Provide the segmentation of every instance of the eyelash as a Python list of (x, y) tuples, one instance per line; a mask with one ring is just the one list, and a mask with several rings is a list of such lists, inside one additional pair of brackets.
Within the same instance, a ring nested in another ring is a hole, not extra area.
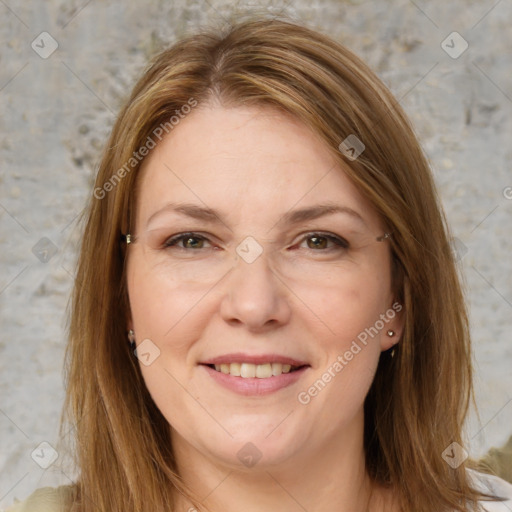
[[(310, 250), (321, 252), (329, 252), (333, 250), (346, 250), (349, 248), (349, 244), (345, 239), (329, 233), (317, 232), (309, 232), (298, 242), (301, 243), (309, 238), (318, 237), (325, 238), (338, 246), (324, 249), (312, 249)], [(186, 232), (174, 236), (166, 240), (163, 245), (163, 248), (169, 248), (176, 247), (179, 242), (186, 239), (193, 238), (206, 241), (211, 243), (207, 238), (195, 232)], [(195, 249), (191, 249), (183, 247), (178, 247), (178, 249), (186, 251), (189, 250), (200, 250), (203, 248)]]

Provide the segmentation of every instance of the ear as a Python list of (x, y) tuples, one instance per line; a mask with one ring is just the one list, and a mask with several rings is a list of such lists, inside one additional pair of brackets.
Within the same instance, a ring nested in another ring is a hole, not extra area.
[[(403, 305), (398, 301), (394, 300), (386, 312), (385, 315), (388, 320), (382, 332), (381, 339), (381, 350), (386, 351), (399, 342), (403, 333), (405, 313)], [(393, 335), (389, 336), (389, 333), (393, 331)]]

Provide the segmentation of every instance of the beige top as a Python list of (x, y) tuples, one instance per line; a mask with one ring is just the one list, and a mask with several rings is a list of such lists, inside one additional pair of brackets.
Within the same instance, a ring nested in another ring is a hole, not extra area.
[(64, 485), (56, 488), (50, 487), (46, 487), (40, 488), (35, 491), (26, 499), (22, 501), (17, 501), (5, 512), (68, 512), (71, 506), (71, 501), (72, 485)]
[[(68, 512), (71, 505), (71, 485), (66, 485), (55, 488), (49, 487), (39, 488), (24, 501), (18, 501), (4, 512)], [(481, 504), (487, 512), (502, 512), (506, 510), (512, 510), (512, 484), (498, 477), (477, 472), (472, 470), (468, 470), (477, 487), (484, 491), (493, 493), (508, 500), (504, 502), (492, 502), (482, 501)]]

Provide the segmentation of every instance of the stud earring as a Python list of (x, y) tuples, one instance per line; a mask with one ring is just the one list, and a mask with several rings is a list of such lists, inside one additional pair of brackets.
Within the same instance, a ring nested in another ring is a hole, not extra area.
[(377, 237), (376, 240), (379, 241), (383, 241), (391, 238), (392, 233), (389, 233), (387, 232), (382, 235)]
[(133, 351), (136, 347), (135, 338), (135, 334), (133, 330), (131, 328), (128, 332), (128, 338), (130, 345), (130, 346)]
[(395, 334), (396, 333), (392, 330), (388, 330), (387, 333), (387, 334), (389, 337), (393, 337)]

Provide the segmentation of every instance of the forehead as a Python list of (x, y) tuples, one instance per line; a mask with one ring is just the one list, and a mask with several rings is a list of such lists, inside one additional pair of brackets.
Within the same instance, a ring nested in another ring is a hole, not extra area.
[(183, 201), (226, 211), (238, 221), (249, 220), (269, 214), (268, 220), (296, 206), (304, 207), (319, 203), (338, 203), (345, 207), (363, 212), (370, 224), (379, 224), (372, 207), (348, 178), (341, 165), (323, 141), (305, 125), (291, 116), (272, 108), (248, 107), (227, 108), (209, 105), (199, 107), (181, 121), (146, 158), (141, 169), (137, 210), (138, 222), (148, 218), (155, 211), (172, 202)]

